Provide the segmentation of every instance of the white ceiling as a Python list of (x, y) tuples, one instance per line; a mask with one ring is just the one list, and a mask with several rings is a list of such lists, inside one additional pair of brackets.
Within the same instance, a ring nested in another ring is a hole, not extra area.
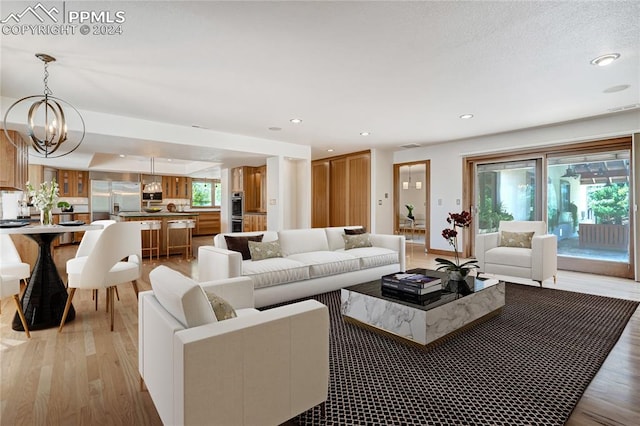
[[(256, 163), (275, 153), (304, 157), (305, 150), (294, 152), (297, 145), (310, 146), (312, 159), (370, 148), (398, 149), (407, 144), (424, 145), (601, 115), (617, 108), (640, 104), (640, 1), (567, 2), (312, 2), (183, 2), (65, 2), (65, 10), (124, 11), (123, 35), (3, 35), (1, 41), (0, 87), (5, 113), (7, 101), (42, 92), (42, 64), (33, 54), (42, 51), (58, 58), (50, 69), (49, 86), (55, 94), (81, 110), (87, 122), (87, 136), (74, 161), (73, 154), (58, 160), (94, 168), (119, 152), (140, 157), (170, 157), (192, 174), (218, 164)], [(38, 2), (1, 2), (0, 20)], [(621, 58), (608, 67), (594, 67), (589, 60), (609, 52), (621, 53)], [(627, 90), (606, 92), (611, 87), (628, 85)], [(42, 2), (48, 8), (55, 4), (62, 11), (62, 2)], [(460, 114), (473, 113), (475, 118), (462, 121)], [(303, 119), (302, 124), (290, 124), (291, 117)], [(210, 130), (193, 129), (193, 124)]]

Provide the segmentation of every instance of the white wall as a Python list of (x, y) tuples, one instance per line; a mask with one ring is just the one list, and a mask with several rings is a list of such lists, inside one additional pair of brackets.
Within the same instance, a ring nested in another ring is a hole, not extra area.
[[(441, 230), (447, 227), (446, 219), (449, 212), (458, 212), (469, 207), (457, 203), (462, 201), (462, 161), (463, 157), (485, 153), (506, 152), (516, 149), (549, 146), (592, 140), (598, 140), (618, 136), (629, 135), (640, 130), (640, 111), (634, 110), (623, 113), (606, 115), (590, 119), (559, 124), (467, 139), (394, 152), (393, 163), (400, 163), (431, 159), (431, 236), (430, 247), (435, 249), (450, 250), (450, 246), (441, 236)], [(394, 222), (392, 212), (385, 220), (390, 223)]]
[(393, 217), (393, 152), (376, 149), (371, 149), (371, 216), (371, 233), (386, 234), (393, 234), (393, 220), (387, 220)]

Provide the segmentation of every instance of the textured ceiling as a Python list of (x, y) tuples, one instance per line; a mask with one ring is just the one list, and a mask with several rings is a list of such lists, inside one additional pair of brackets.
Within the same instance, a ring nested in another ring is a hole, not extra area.
[[(313, 158), (331, 155), (326, 150), (333, 147), (334, 154), (376, 147), (394, 149), (407, 144), (430, 144), (606, 114), (615, 109), (640, 103), (640, 2), (170, 2), (65, 2), (66, 9), (125, 11), (122, 35), (51, 36), (3, 35), (1, 42), (1, 94), (9, 99), (42, 92), (42, 66), (33, 54), (42, 51), (57, 57), (58, 61), (50, 66), (49, 84), (54, 93), (82, 111), (98, 112), (102, 120), (111, 123), (114, 132), (97, 132), (88, 125), (85, 151), (148, 156), (153, 145), (154, 155), (186, 160), (236, 161), (244, 155), (217, 144), (219, 136), (192, 149), (184, 145), (172, 150), (169, 139), (155, 146), (155, 138), (140, 141), (144, 126), (175, 125), (193, 132), (192, 125), (251, 138), (269, 147), (271, 140), (311, 146)], [(617, 51), (622, 57), (608, 67), (595, 67), (588, 62), (596, 56)], [(0, 16), (4, 18), (34, 2), (3, 2)], [(132, 124), (120, 125), (123, 117), (141, 119)], [(611, 87), (628, 85), (628, 89), (606, 93)], [(460, 114), (473, 113), (475, 118), (461, 121)], [(296, 126), (288, 120), (298, 117), (304, 121)], [(46, 6), (63, 2), (43, 2)]]

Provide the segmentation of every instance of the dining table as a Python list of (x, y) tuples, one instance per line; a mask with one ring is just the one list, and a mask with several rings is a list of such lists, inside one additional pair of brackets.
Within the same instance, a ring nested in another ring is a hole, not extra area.
[[(102, 225), (93, 225), (75, 221), (64, 224), (50, 225), (33, 224), (17, 221), (0, 223), (0, 234), (19, 234), (27, 236), (38, 244), (38, 255), (26, 288), (21, 299), (22, 307), (30, 331), (56, 327), (60, 325), (68, 295), (66, 287), (57, 270), (52, 254), (51, 246), (53, 241), (64, 233), (102, 229)], [(18, 331), (25, 331), (16, 311), (12, 324), (12, 329)], [(75, 311), (72, 305), (64, 323), (72, 321), (75, 317)]]

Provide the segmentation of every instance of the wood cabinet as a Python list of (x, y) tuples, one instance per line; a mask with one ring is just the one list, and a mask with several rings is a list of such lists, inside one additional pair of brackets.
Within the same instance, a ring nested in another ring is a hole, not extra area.
[(220, 212), (217, 211), (213, 212), (209, 212), (199, 211), (197, 219), (196, 228), (193, 235), (214, 235), (220, 233), (221, 229), (220, 216)]
[(244, 200), (245, 212), (249, 212), (266, 213), (266, 166), (262, 166), (260, 167), (244, 167)]
[(245, 214), (243, 218), (244, 221), (243, 226), (243, 232), (265, 231), (267, 228), (267, 214)]
[(0, 128), (0, 165), (0, 190), (24, 190), (28, 177), (28, 146), (17, 131), (8, 131), (11, 141), (5, 134), (4, 130)]
[(361, 225), (370, 228), (370, 151), (356, 153), (323, 159), (312, 162), (312, 227), (318, 227)]
[(89, 195), (89, 175), (88, 171), (74, 170), (64, 170), (60, 169), (58, 173), (57, 179), (60, 189), (59, 188), (60, 197), (80, 197), (87, 198)]
[(191, 186), (192, 180), (190, 177), (174, 176), (162, 176), (163, 198), (184, 199), (191, 199), (191, 193), (192, 191)]
[(244, 181), (243, 177), (244, 173), (244, 167), (236, 167), (231, 170), (231, 192), (244, 192)]
[(312, 227), (317, 228), (330, 226), (330, 221), (329, 217), (330, 213), (329, 206), (330, 208), (330, 162), (326, 160), (313, 162), (311, 167), (312, 179)]
[[(73, 218), (75, 219), (73, 220), (81, 221), (87, 224), (91, 222), (91, 215), (88, 213), (74, 213)], [(75, 232), (73, 238), (73, 242), (76, 243), (80, 243), (85, 232), (81, 231), (79, 232)]]

